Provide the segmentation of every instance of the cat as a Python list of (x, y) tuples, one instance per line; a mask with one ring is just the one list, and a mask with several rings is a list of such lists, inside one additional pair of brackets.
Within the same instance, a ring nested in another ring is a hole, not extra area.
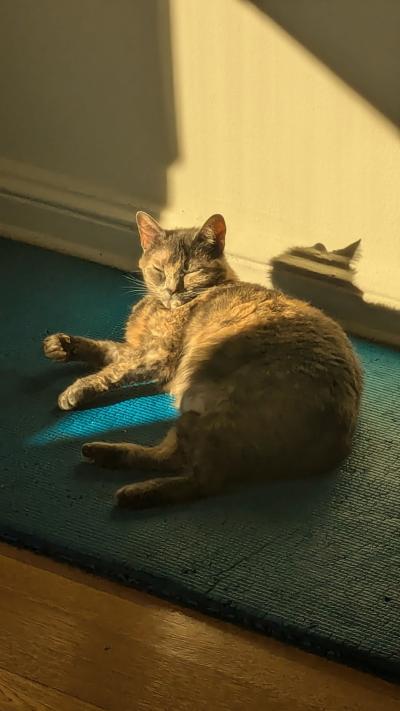
[(239, 281), (224, 256), (226, 227), (223, 215), (215, 214), (200, 228), (165, 230), (149, 214), (138, 212), (137, 223), (143, 252), (139, 263), (148, 294), (134, 307), (127, 321), (124, 342), (100, 341), (60, 333), (48, 336), (43, 343), (46, 357), (59, 361), (80, 360), (100, 369), (79, 379), (59, 395), (59, 407), (65, 411), (86, 404), (97, 394), (122, 385), (157, 380), (160, 387), (174, 396), (180, 415), (162, 442), (151, 448), (129, 443), (92, 442), (82, 445), (83, 458), (103, 467), (159, 470), (164, 476), (122, 487), (116, 494), (119, 505), (137, 508), (160, 506), (218, 494), (239, 483), (270, 480), (298, 475), (318, 475), (331, 470), (349, 454), (362, 392), (362, 370), (346, 334), (336, 322), (308, 304), (259, 285)]

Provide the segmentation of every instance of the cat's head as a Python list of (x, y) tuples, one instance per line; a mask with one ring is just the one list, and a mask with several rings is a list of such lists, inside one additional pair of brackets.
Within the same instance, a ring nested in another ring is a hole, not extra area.
[(167, 230), (162, 228), (156, 220), (141, 210), (136, 217), (143, 253), (139, 263), (145, 283), (150, 294), (158, 298), (165, 307), (174, 309), (191, 300), (206, 289), (236, 278), (225, 259), (224, 254), (226, 227), (224, 219), (220, 214), (212, 215), (201, 228), (177, 229)]

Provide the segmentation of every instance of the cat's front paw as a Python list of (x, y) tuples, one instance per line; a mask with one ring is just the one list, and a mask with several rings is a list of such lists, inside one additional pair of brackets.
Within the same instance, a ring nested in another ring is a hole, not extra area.
[(89, 398), (88, 390), (79, 380), (70, 386), (58, 396), (58, 405), (61, 410), (71, 410), (76, 408), (84, 404)]
[(72, 341), (71, 336), (61, 333), (53, 334), (45, 338), (43, 342), (43, 348), (44, 354), (47, 358), (58, 361), (63, 362), (70, 360), (72, 352)]

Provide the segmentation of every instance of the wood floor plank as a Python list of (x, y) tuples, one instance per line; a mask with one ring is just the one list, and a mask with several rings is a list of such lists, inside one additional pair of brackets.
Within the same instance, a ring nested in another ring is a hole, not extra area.
[(1, 711), (102, 711), (100, 708), (83, 702), (78, 699), (62, 694), (52, 689), (30, 681), (15, 674), (0, 669), (0, 707)]
[(108, 711), (165, 711), (247, 709), (282, 711), (400, 711), (400, 690), (397, 686), (302, 652), (259, 635), (186, 611), (153, 598), (27, 553), (0, 544), (0, 666), (6, 670)]

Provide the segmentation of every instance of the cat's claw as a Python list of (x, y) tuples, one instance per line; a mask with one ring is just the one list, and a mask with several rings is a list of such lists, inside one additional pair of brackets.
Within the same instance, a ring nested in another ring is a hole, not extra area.
[[(43, 342), (43, 348), (44, 354), (47, 358), (61, 362), (65, 362), (70, 359), (72, 346), (71, 337), (66, 334), (60, 333), (53, 334), (45, 338)], [(69, 408), (61, 408), (65, 410)]]
[(87, 461), (91, 463), (95, 463), (95, 451), (96, 443), (87, 443), (82, 445), (81, 451), (82, 457)]
[[(132, 490), (133, 486), (131, 485), (126, 485), (117, 490), (115, 494), (115, 499), (118, 506), (126, 508), (134, 508), (134, 494), (132, 494)], [(140, 496), (139, 499), (140, 502)]]
[(94, 442), (90, 443), (87, 443), (82, 446), (82, 456), (91, 463), (107, 468), (115, 469), (123, 467), (126, 461), (126, 449), (116, 444), (103, 442)]
[(149, 489), (149, 486), (147, 482), (140, 482), (135, 484), (126, 485), (117, 490), (115, 494), (115, 499), (118, 506), (122, 508), (139, 509), (145, 508), (144, 501), (145, 503), (145, 496)]
[(79, 385), (79, 381), (70, 386), (58, 396), (58, 405), (60, 409), (66, 411), (74, 409), (86, 402), (88, 398), (88, 394), (85, 391), (83, 387)]

